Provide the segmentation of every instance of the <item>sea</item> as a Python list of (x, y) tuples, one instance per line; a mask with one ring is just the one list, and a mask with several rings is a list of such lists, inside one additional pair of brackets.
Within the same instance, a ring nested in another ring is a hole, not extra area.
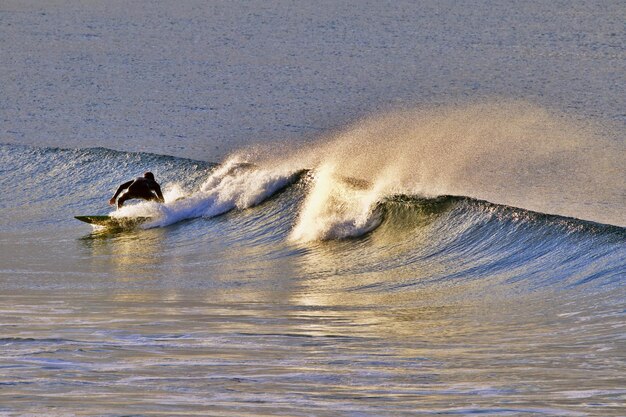
[[(186, 1), (1, 0), (0, 13), (0, 416), (255, 416), (374, 417), (381, 416), (626, 416), (626, 5), (625, 1), (347, 0)], [(164, 191), (165, 203), (130, 200), (120, 210), (107, 204), (118, 185), (152, 171)], [(77, 221), (79, 215), (108, 215), (118, 218), (149, 218), (135, 227), (101, 228)]]

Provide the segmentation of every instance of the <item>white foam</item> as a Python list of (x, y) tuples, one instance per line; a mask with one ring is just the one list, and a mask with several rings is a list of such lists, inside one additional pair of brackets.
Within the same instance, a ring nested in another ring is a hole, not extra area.
[(187, 192), (177, 185), (168, 188), (164, 196), (166, 203), (146, 202), (125, 206), (110, 215), (116, 217), (151, 217), (155, 219), (143, 225), (148, 228), (169, 225), (187, 219), (202, 217), (213, 217), (227, 212), (233, 209), (243, 209), (251, 207), (260, 203), (295, 180), (297, 172), (285, 166), (268, 166), (262, 167), (245, 162), (238, 157), (233, 157), (212, 172), (208, 179), (203, 183), (199, 190), (192, 192)]
[(331, 164), (326, 164), (317, 169), (314, 174), (313, 183), (301, 210), (299, 218), (290, 236), (293, 241), (307, 241), (360, 236), (377, 227), (380, 222), (380, 215), (375, 211), (375, 207), (380, 198), (382, 188), (379, 182), (372, 184), (336, 176), (336, 167)]

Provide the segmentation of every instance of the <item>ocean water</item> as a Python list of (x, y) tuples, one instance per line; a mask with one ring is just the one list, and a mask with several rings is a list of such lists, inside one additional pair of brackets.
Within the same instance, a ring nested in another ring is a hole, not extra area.
[[(0, 10), (0, 416), (278, 416), (410, 416), (427, 415), (548, 416), (626, 416), (626, 148), (625, 143), (626, 7), (623, 2), (212, 2), (58, 2), (3, 1)], [(164, 189), (166, 204), (135, 201), (116, 211), (106, 204), (118, 185), (150, 169)], [(91, 214), (151, 218), (137, 228), (101, 229), (76, 221), (73, 216)]]

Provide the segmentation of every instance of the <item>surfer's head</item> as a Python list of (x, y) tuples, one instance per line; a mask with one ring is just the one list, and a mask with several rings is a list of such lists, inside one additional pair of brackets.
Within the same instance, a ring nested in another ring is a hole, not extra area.
[(144, 174), (144, 178), (152, 180), (154, 180), (154, 176), (153, 173), (149, 172), (145, 172)]

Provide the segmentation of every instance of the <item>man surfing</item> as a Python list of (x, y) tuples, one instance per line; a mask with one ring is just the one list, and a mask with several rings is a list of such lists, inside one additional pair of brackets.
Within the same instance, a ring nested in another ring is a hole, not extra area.
[(109, 201), (110, 205), (116, 205), (116, 199), (124, 190), (128, 190), (117, 199), (117, 207), (120, 208), (123, 206), (124, 202), (130, 199), (142, 199), (150, 201), (157, 201), (163, 204), (164, 200), (159, 184), (155, 181), (154, 176), (151, 172), (146, 172), (143, 176), (127, 182), (119, 186), (113, 197)]

